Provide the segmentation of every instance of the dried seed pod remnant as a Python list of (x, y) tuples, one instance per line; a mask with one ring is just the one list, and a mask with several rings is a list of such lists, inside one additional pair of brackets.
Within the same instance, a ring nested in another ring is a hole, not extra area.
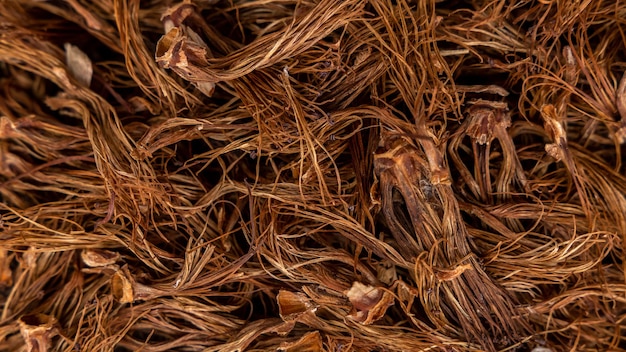
[(52, 316), (41, 314), (34, 314), (32, 315), (26, 315), (21, 317), (18, 322), (20, 327), (20, 331), (26, 343), (26, 352), (48, 352), (53, 345), (51, 340), (59, 334), (59, 325), (57, 319)]

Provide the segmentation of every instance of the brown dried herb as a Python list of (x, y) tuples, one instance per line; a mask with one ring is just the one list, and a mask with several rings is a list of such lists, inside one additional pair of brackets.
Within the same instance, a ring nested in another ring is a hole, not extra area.
[(626, 322), (626, 180), (623, 157), (626, 130), (624, 4), (597, 0), (582, 1), (234, 0), (118, 0), (10, 1), (0, 2), (0, 326), (0, 350), (119, 351), (363, 351), (482, 350), (585, 351), (624, 350)]

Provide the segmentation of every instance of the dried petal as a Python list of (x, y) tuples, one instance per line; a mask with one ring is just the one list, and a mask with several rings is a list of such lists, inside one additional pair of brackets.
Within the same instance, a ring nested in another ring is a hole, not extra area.
[(201, 75), (200, 67), (205, 67), (208, 65), (207, 58), (207, 48), (204, 43), (200, 44), (189, 38), (188, 34), (189, 30), (184, 27), (174, 27), (164, 36), (157, 42), (156, 60), (162, 67), (172, 69), (184, 78), (194, 73)]
[(209, 82), (195, 82), (194, 84), (198, 89), (201, 92), (208, 97), (210, 97), (213, 95), (215, 88), (215, 83)]
[(305, 295), (301, 293), (296, 293), (284, 290), (280, 290), (279, 295), (278, 293), (277, 298), (279, 309), (279, 314), (284, 321), (298, 321), (305, 315), (314, 315), (318, 307)]
[(617, 140), (620, 144), (624, 144), (626, 141), (626, 120), (621, 123), (620, 124), (620, 128), (616, 131), (615, 135), (617, 139)]
[(394, 299), (392, 294), (388, 291), (358, 282), (354, 282), (352, 287), (345, 293), (349, 300), (353, 306), (353, 312), (348, 317), (356, 321), (365, 325), (368, 325), (382, 318), (385, 314), (388, 307), (394, 304)]
[(15, 138), (19, 136), (19, 134), (16, 130), (16, 127), (14, 122), (7, 116), (0, 116), (0, 138), (4, 139), (11, 138)]
[(90, 267), (101, 267), (115, 264), (120, 258), (120, 254), (119, 253), (106, 250), (96, 249), (86, 249), (81, 252), (81, 258), (86, 265)]
[(544, 126), (550, 138), (556, 143), (560, 146), (562, 146), (564, 141), (566, 141), (566, 134), (555, 107), (551, 104), (547, 104), (542, 107), (541, 111), (541, 115), (544, 120)]
[(66, 56), (66, 63), (69, 71), (72, 76), (82, 85), (86, 87), (90, 86), (93, 74), (93, 70), (92, 63), (88, 56), (81, 50), (78, 47), (68, 43), (65, 44)]

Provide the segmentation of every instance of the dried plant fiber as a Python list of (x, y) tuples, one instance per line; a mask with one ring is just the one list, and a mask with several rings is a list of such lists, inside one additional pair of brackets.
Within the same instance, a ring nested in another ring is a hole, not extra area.
[(0, 0), (0, 351), (216, 351), (490, 351), (626, 351), (626, 164), (626, 2), (599, 0), (474, 0)]

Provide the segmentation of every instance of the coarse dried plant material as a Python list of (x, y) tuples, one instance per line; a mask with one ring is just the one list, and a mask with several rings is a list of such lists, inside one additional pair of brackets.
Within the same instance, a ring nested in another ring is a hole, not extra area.
[(623, 160), (626, 125), (626, 7), (620, 2), (601, 1), (301, 0), (150, 0), (62, 1), (8, 0), (0, 4), (0, 350), (13, 351), (609, 351), (626, 350), (626, 177)]
[[(513, 312), (513, 303), (510, 297), (490, 279), (472, 253), (468, 241), (469, 237), (461, 219), (460, 211), (449, 185), (441, 182), (441, 176), (433, 177), (434, 172), (443, 173), (441, 169), (432, 170), (432, 164), (426, 159), (437, 160), (437, 155), (429, 158), (406, 139), (383, 135), (380, 152), (375, 155), (374, 164), (379, 183), (382, 211), (393, 235), (402, 246), (405, 258), (414, 258), (420, 265), (414, 274), (414, 280), (421, 280), (428, 289), (443, 293), (441, 297), (431, 302), (428, 295), (420, 297), (432, 323), (443, 329), (451, 321), (457, 321), (462, 329), (478, 339), (487, 334), (486, 330), (491, 330), (492, 334), (501, 329), (503, 336), (522, 334), (525, 323), (513, 320), (507, 312)], [(447, 318), (434, 312), (449, 312)], [(483, 344), (488, 346), (494, 340), (483, 340)], [(426, 153), (437, 151), (429, 147)], [(485, 322), (483, 326), (477, 322)]]

